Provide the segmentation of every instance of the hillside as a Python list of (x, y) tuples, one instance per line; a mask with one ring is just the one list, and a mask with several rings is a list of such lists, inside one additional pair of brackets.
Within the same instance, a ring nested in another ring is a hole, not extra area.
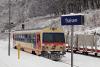
[[(53, 24), (53, 23), (52, 19), (56, 19), (53, 17), (57, 17), (60, 18), (60, 15), (65, 14), (63, 13), (68, 14), (72, 12), (77, 13), (81, 13), (85, 14), (85, 25), (83, 26), (75, 26), (75, 30), (83, 30), (88, 28), (92, 28), (100, 26), (99, 17), (100, 19), (100, 12), (99, 8), (100, 2), (99, 0), (94, 0), (96, 1), (92, 0), (91, 1), (89, 0), (63, 0), (65, 1), (59, 0), (11, 0), (11, 23), (12, 23), (11, 27), (14, 29), (21, 29), (21, 24), (25, 24), (25, 29), (33, 29), (46, 27)], [(8, 10), (9, 12), (8, 5), (8, 0), (1, 0), (0, 3), (0, 28), (1, 32), (3, 32), (9, 28), (8, 20), (9, 15)], [(58, 27), (60, 24), (60, 20), (57, 21)], [(63, 28), (68, 29), (70, 28), (63, 27)], [(70, 5), (74, 5), (72, 6), (70, 8)], [(44, 20), (46, 19), (45, 18), (47, 18), (49, 19)], [(47, 17), (52, 17), (50, 18)], [(41, 18), (42, 16), (42, 20)]]

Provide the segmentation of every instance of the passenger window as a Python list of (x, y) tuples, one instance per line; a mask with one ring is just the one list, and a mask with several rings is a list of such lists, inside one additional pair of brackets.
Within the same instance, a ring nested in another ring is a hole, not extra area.
[(25, 38), (27, 38), (27, 34), (25, 34)]

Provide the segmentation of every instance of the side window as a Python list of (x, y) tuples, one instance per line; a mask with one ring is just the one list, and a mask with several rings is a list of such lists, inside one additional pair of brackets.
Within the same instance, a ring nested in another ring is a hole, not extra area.
[(28, 34), (27, 36), (27, 40), (30, 44), (31, 42), (31, 34)]
[(24, 38), (27, 38), (27, 34), (23, 35), (26, 37)]
[(33, 43), (36, 44), (36, 35), (35, 32), (32, 36)]
[(26, 41), (25, 34), (23, 34), (23, 41), (25, 42)]
[(21, 40), (21, 34), (19, 34), (19, 38), (18, 38), (20, 42)]
[(20, 36), (20, 41), (23, 41), (22, 34)]
[(21, 34), (21, 40), (23, 43), (23, 34)]
[(26, 42), (26, 39), (27, 35), (26, 34), (22, 34), (22, 41), (25, 42)]
[(32, 43), (31, 42), (31, 34), (24, 34), (23, 36), (24, 42)]
[(36, 35), (37, 34), (33, 33), (31, 35), (31, 43), (33, 43), (33, 47), (37, 46), (36, 45)]

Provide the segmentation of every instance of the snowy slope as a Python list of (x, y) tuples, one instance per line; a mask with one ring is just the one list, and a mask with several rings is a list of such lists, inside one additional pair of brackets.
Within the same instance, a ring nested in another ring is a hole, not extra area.
[(9, 0), (0, 0), (0, 4), (3, 4)]

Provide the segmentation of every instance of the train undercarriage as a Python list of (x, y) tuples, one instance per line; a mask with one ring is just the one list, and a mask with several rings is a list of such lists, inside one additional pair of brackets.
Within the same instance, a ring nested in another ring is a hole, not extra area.
[(42, 56), (49, 59), (56, 61), (60, 60), (63, 56), (64, 56), (65, 52), (57, 51), (52, 51), (48, 52), (46, 51), (42, 51), (41, 56)]

